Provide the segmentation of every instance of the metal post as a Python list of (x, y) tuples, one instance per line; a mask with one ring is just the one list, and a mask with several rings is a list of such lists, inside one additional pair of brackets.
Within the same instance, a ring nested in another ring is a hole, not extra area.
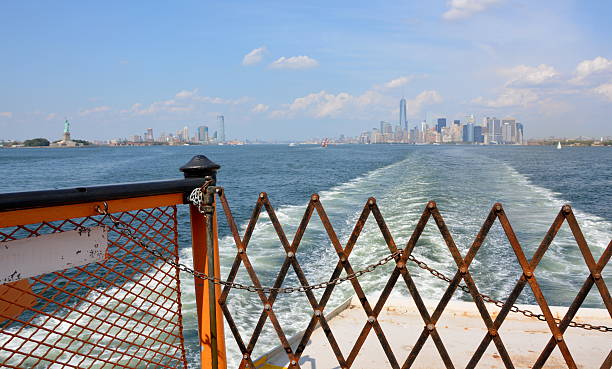
[[(180, 168), (186, 178), (202, 178), (202, 182), (213, 180), (203, 196), (203, 203), (204, 215), (199, 211), (198, 207), (190, 204), (190, 215), (192, 238), (193, 261), (195, 270), (219, 278), (220, 274), (217, 229), (216, 206), (214, 199), (214, 187), (216, 183), (216, 172), (221, 167), (202, 155), (193, 157), (189, 162)], [(197, 310), (198, 316), (198, 326), (201, 362), (201, 369), (225, 369), (227, 365), (223, 324), (223, 316), (216, 297), (221, 294), (220, 286), (194, 277)]]

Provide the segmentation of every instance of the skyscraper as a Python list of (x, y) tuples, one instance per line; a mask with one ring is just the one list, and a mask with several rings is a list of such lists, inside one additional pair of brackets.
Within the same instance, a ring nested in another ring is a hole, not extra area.
[(408, 131), (407, 115), (406, 108), (406, 102), (405, 98), (401, 97), (403, 98), (400, 101), (400, 108), (399, 125), (406, 131)]
[(199, 126), (197, 130), (197, 137), (199, 142), (204, 143), (208, 142), (209, 141), (208, 132), (208, 127), (206, 126)]
[(225, 131), (224, 116), (222, 115), (218, 115), (217, 117), (218, 129), (219, 129), (218, 133), (218, 137), (217, 137), (219, 142), (225, 142), (226, 140)]
[(441, 132), (443, 127), (446, 127), (446, 118), (439, 118), (438, 117), (436, 126), (436, 130), (439, 134)]
[(144, 139), (145, 137), (145, 141), (149, 142), (153, 142), (154, 140), (153, 129), (151, 128), (147, 128), (145, 134)]

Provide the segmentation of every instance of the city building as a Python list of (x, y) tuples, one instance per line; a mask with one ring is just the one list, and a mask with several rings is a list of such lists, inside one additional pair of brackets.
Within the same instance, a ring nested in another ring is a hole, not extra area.
[(436, 130), (439, 134), (440, 133), (442, 132), (442, 128), (445, 127), (446, 127), (446, 118), (439, 118), (437, 119)]
[(223, 115), (218, 115), (217, 118), (218, 128), (218, 132), (217, 136), (218, 142), (225, 142), (226, 140), (224, 117)]
[(201, 143), (208, 143), (209, 139), (208, 127), (206, 126), (199, 126), (197, 129), (197, 141)]
[(406, 102), (405, 98), (401, 97), (403, 98), (400, 101), (400, 110), (399, 125), (406, 131), (408, 131), (407, 113), (406, 108)]

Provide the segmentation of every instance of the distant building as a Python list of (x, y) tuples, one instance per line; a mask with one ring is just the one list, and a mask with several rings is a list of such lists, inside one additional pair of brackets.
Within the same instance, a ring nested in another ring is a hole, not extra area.
[(474, 125), (473, 123), (469, 123), (463, 126), (463, 142), (467, 143), (471, 143), (474, 142)]
[(473, 142), (478, 143), (484, 143), (483, 127), (479, 125), (473, 127), (473, 135), (474, 137)]
[(145, 133), (144, 136), (144, 140), (147, 142), (154, 142), (153, 128), (147, 128)]
[(445, 127), (446, 127), (446, 118), (439, 118), (437, 119), (436, 130), (439, 134), (440, 133), (442, 132), (442, 128)]
[(403, 97), (400, 101), (400, 108), (399, 125), (406, 131), (408, 131), (407, 113), (406, 110), (406, 101)]
[(460, 123), (461, 125), (460, 120), (455, 120), (454, 119), (453, 124), (458, 125), (460, 125)]
[(219, 115), (217, 116), (218, 130), (218, 134), (217, 138), (219, 142), (225, 142), (226, 140), (225, 128), (224, 117), (223, 115)]
[(197, 141), (201, 143), (205, 143), (209, 141), (208, 127), (206, 126), (199, 126), (197, 129)]

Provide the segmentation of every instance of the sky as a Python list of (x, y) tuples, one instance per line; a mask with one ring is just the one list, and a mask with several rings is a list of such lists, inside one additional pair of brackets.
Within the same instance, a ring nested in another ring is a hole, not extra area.
[(612, 3), (608, 1), (532, 0), (332, 1), (146, 1), (0, 1), (0, 139), (61, 138), (64, 119), (70, 120), (73, 138), (108, 139), (140, 135), (151, 126), (155, 135), (205, 125), (217, 130), (216, 115), (225, 115), (226, 137), (233, 139), (291, 140), (318, 137), (354, 136), (378, 126), (381, 119), (398, 124), (400, 98), (407, 99), (409, 124), (414, 127), (429, 114), (463, 120), (472, 113), (480, 123), (485, 116), (513, 117), (524, 124), (526, 137), (612, 136)]

